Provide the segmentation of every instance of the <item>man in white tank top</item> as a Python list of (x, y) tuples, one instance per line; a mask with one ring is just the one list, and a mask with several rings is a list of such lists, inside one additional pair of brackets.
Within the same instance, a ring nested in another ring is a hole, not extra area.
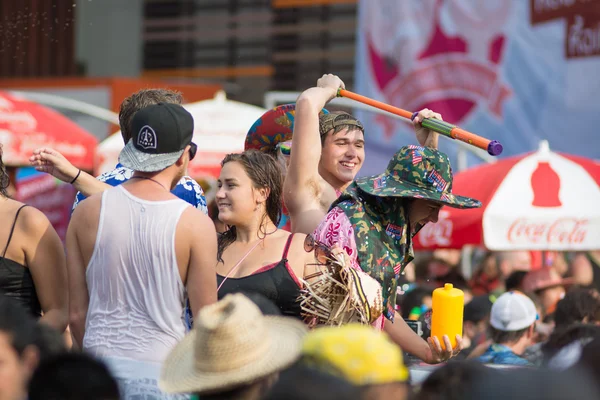
[(69, 278), (69, 321), (76, 345), (107, 362), (120, 384), (122, 399), (155, 399), (172, 398), (161, 393), (157, 383), (162, 362), (174, 345), (185, 336), (184, 307), (188, 295), (194, 316), (204, 306), (217, 300), (215, 269), (217, 249), (216, 232), (212, 221), (204, 214), (169, 192), (183, 176), (196, 151), (196, 145), (192, 143), (193, 117), (180, 105), (162, 103), (139, 110), (131, 121), (134, 135), (120, 154), (119, 163), (136, 172), (128, 182), (91, 197), (74, 210), (67, 234), (67, 259)]

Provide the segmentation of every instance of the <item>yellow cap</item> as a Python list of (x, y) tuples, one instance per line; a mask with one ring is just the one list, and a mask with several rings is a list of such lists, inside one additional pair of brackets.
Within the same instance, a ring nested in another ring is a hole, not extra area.
[(358, 324), (349, 324), (341, 327), (325, 327), (316, 329), (307, 334), (303, 343), (303, 354), (305, 358), (325, 368), (329, 365), (338, 371), (347, 380), (353, 384), (358, 386), (399, 382), (405, 382), (408, 378), (408, 370), (404, 364), (401, 348), (391, 342), (387, 335), (369, 326)]

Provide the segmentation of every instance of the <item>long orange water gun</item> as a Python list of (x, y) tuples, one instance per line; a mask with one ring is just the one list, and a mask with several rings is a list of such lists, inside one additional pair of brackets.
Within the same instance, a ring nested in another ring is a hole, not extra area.
[[(427, 128), (450, 138), (461, 141), (487, 151), (489, 155), (496, 156), (502, 153), (503, 147), (499, 141), (487, 139), (458, 127), (452, 124), (433, 118), (427, 118), (422, 121), (421, 125)], [(338, 92), (338, 96), (348, 98), (359, 102), (412, 120), (417, 116), (418, 112), (412, 112), (381, 102), (349, 91), (341, 88)]]

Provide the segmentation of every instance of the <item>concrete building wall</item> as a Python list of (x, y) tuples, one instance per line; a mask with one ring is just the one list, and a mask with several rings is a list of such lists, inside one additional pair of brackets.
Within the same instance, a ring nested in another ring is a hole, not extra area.
[(83, 69), (85, 76), (94, 77), (120, 76), (125, 77), (138, 77), (141, 72), (143, 43), (142, 39), (143, 19), (143, 0), (77, 0), (76, 14), (75, 51), (76, 60)]

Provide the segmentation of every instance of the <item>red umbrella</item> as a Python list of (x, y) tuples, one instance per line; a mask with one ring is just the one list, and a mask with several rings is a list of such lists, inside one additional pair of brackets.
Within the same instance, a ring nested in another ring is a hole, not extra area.
[(50, 147), (59, 151), (72, 163), (79, 168), (87, 170), (93, 170), (94, 153), (98, 140), (78, 125), (54, 110), (45, 107), (17, 96), (8, 94), (0, 91), (0, 142), (3, 146), (3, 162), (9, 166), (25, 166), (29, 164), (28, 160), (33, 150), (39, 147)]
[(464, 171), (455, 175), (452, 192), (479, 199), (483, 205), (481, 209), (459, 210), (446, 207), (441, 210), (438, 223), (426, 225), (415, 238), (415, 249), (453, 248), (458, 249), (466, 245), (483, 246), (491, 250), (555, 250), (559, 251), (600, 249), (600, 163), (591, 159), (549, 151), (548, 142), (543, 141), (538, 152), (513, 157)]

